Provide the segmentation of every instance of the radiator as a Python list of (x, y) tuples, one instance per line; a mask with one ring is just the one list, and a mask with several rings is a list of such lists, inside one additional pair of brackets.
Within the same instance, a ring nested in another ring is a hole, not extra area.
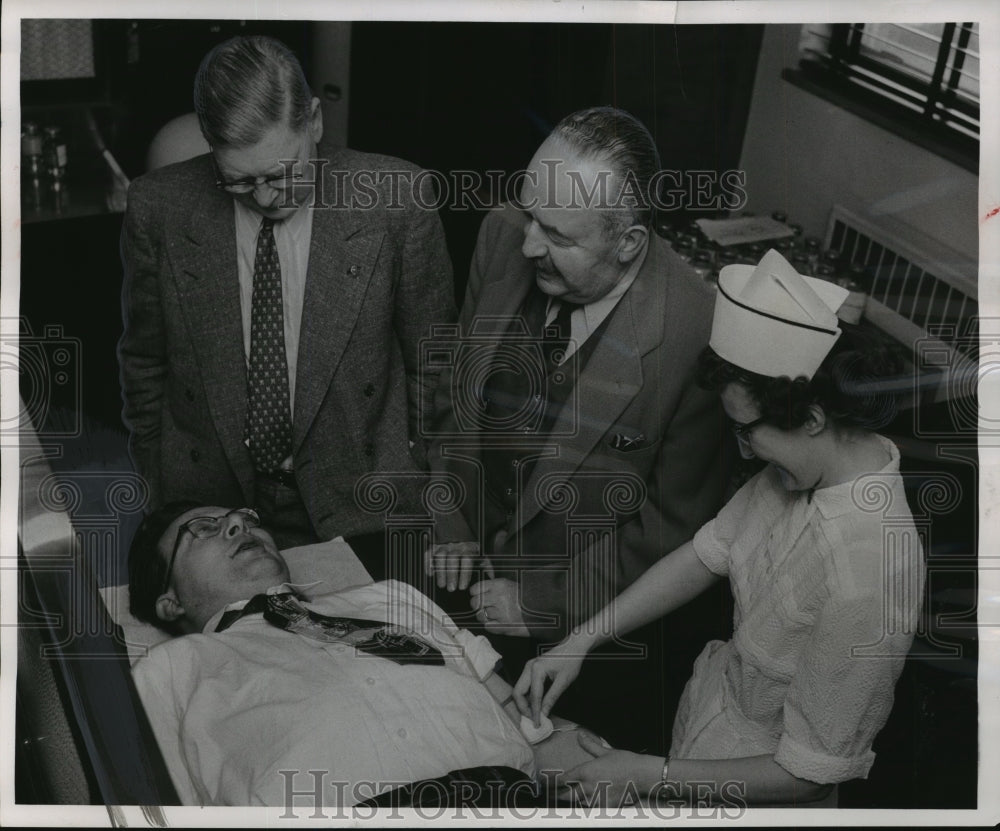
[(868, 217), (841, 205), (835, 205), (831, 213), (826, 236), (826, 247), (840, 250), (845, 262), (864, 265), (868, 298), (865, 319), (911, 349), (920, 386), (936, 388), (938, 398), (975, 393), (979, 352), (979, 322), (977, 292), (978, 264), (961, 254), (917, 233), (913, 229), (890, 216)]

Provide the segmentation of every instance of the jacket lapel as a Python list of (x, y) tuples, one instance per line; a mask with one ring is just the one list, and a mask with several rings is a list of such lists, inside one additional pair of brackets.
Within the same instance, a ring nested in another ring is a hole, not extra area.
[(526, 525), (543, 507), (535, 490), (544, 476), (553, 473), (566, 477), (577, 470), (619, 416), (641, 391), (643, 384), (642, 357), (662, 342), (668, 277), (659, 261), (657, 240), (652, 238), (646, 258), (633, 284), (611, 313), (611, 317), (578, 380), (565, 406), (557, 413), (548, 454), (538, 460), (524, 486), (514, 523), (515, 529)]
[[(462, 334), (468, 336), (477, 334), (494, 336), (485, 348), (489, 351), (483, 355), (481, 366), (486, 366), (490, 363), (486, 359), (487, 353), (491, 359), (502, 335), (506, 336), (511, 326), (511, 319), (517, 316), (534, 282), (533, 265), (518, 254), (515, 258), (511, 258), (507, 265), (503, 278), (489, 283), (482, 288), (471, 330)], [(526, 330), (524, 336), (530, 336)]]
[(357, 321), (384, 237), (384, 228), (365, 224), (364, 212), (316, 209), (314, 213), (300, 337), (292, 433), (294, 453), (301, 446), (327, 392)]
[(200, 193), (185, 229), (171, 247), (171, 256), (175, 258), (177, 287), (183, 311), (197, 355), (210, 414), (225, 452), (248, 498), (252, 497), (253, 467), (244, 439), (246, 406), (246, 367), (236, 257), (233, 199), (207, 186)]

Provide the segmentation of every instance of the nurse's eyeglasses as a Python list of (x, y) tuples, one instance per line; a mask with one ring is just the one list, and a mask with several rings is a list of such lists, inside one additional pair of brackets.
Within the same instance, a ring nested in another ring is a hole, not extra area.
[(752, 430), (762, 424), (766, 423), (767, 417), (762, 417), (748, 423), (742, 423), (731, 421), (730, 426), (735, 436), (740, 440), (747, 441)]
[(257, 512), (248, 508), (239, 508), (231, 511), (221, 516), (205, 516), (195, 517), (182, 524), (178, 530), (172, 552), (164, 578), (160, 593), (165, 593), (169, 587), (172, 572), (181, 541), (185, 533), (189, 533), (197, 539), (205, 539), (217, 536), (228, 523), (229, 518), (234, 515), (238, 515), (242, 521), (244, 528), (249, 529), (261, 527), (261, 521)]

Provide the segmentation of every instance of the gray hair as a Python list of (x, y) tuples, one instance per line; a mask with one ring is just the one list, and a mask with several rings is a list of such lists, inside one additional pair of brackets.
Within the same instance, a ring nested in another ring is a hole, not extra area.
[(613, 235), (634, 224), (649, 228), (653, 221), (654, 194), (650, 194), (651, 183), (660, 166), (660, 157), (654, 140), (647, 128), (636, 118), (624, 110), (603, 106), (577, 111), (563, 118), (552, 131), (551, 136), (557, 137), (585, 157), (598, 159), (611, 165), (614, 176), (628, 203), (626, 208), (605, 210), (604, 215), (609, 235)]

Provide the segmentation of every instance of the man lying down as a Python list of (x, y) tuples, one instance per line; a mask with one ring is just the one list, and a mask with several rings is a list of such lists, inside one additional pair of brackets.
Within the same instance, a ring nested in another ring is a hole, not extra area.
[[(134, 667), (135, 683), (183, 805), (306, 806), (291, 792), (313, 794), (322, 780), (322, 807), (355, 805), (377, 795), (420, 804), (413, 783), (442, 777), (454, 792), (456, 778), (477, 782), (502, 805), (516, 791), (521, 803), (536, 771), (565, 770), (590, 757), (578, 743), (573, 724), (557, 723), (555, 733), (539, 742), (511, 699), (511, 687), (493, 671), (499, 656), (484, 638), (457, 628), (433, 602), (409, 585), (390, 580), (324, 594), (322, 585), (290, 585), (288, 566), (254, 511), (172, 502), (145, 518), (129, 552), (130, 609), (134, 616), (179, 636), (153, 647)], [(442, 799), (447, 786), (419, 789)]]

